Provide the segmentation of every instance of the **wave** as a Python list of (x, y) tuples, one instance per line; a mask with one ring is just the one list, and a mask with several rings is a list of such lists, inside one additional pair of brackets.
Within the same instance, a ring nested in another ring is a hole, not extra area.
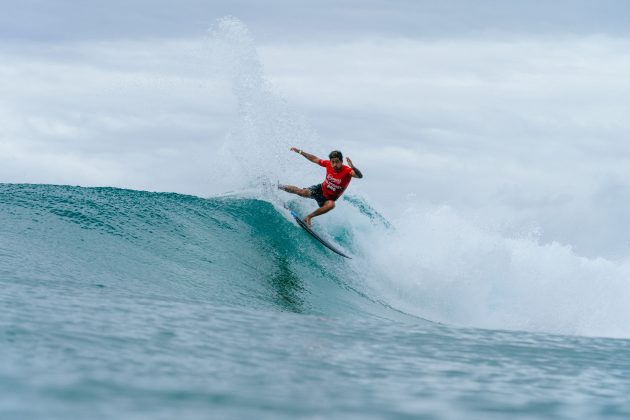
[[(206, 198), (170, 193), (158, 193), (110, 188), (85, 188), (66, 186), (0, 184), (0, 275), (4, 281), (25, 283), (48, 287), (87, 287), (110, 288), (120, 293), (170, 300), (201, 300), (217, 304), (331, 316), (375, 316), (414, 322), (434, 322), (467, 327), (537, 331), (581, 335), (630, 337), (626, 319), (630, 314), (625, 303), (630, 297), (630, 263), (580, 257), (563, 244), (540, 244), (535, 236), (508, 237), (473, 224), (448, 207), (408, 211), (403, 219), (389, 222), (359, 196), (348, 196), (334, 211), (315, 220), (316, 229), (354, 256), (349, 261), (327, 250), (298, 227), (284, 209), (283, 197), (264, 192), (257, 197), (229, 196)], [(309, 200), (291, 199), (289, 206), (301, 213), (309, 210)]]
[[(233, 197), (202, 198), (172, 193), (156, 193), (110, 188), (85, 188), (66, 186), (1, 184), (0, 189), (0, 224), (2, 228), (2, 263), (0, 269), (5, 281), (23, 282), (54, 287), (76, 285), (114, 288), (125, 294), (147, 295), (163, 299), (200, 299), (218, 304), (326, 315), (397, 313), (370, 298), (345, 279), (348, 268), (343, 259), (323, 248), (292, 222), (282, 211), (268, 202), (255, 198)], [(352, 246), (352, 236), (342, 229), (332, 229), (331, 237), (346, 246)]]

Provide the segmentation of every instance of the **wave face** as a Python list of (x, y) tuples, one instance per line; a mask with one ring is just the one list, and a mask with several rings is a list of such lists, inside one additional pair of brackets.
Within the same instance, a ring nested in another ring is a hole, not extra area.
[[(0, 251), (3, 257), (0, 272), (5, 281), (112, 288), (131, 294), (149, 295), (170, 300), (184, 299), (255, 308), (267, 308), (293, 312), (332, 315), (354, 311), (376, 313), (389, 310), (353, 288), (352, 281), (345, 281), (344, 271), (349, 269), (343, 260), (322, 247), (270, 203), (258, 199), (229, 197), (207, 199), (171, 193), (153, 193), (119, 189), (39, 185), (0, 185), (0, 222), (4, 229)], [(351, 245), (347, 229), (336, 231), (337, 240), (347, 246)]]

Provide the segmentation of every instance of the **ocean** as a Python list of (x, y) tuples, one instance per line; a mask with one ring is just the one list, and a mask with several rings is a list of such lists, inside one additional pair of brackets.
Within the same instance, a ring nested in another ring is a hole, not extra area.
[[(509, 319), (486, 324), (473, 316), (467, 324), (459, 301), (452, 281), (441, 284), (435, 278), (436, 268), (420, 261), (404, 261), (404, 251), (395, 260), (384, 249), (405, 239), (405, 227), (387, 220), (358, 196), (348, 196), (331, 215), (314, 222), (317, 229), (352, 255), (351, 261), (331, 253), (296, 225), (279, 203), (283, 200), (302, 213), (309, 203), (272, 193), (236, 194), (207, 198), (171, 193), (50, 185), (0, 184), (0, 419), (211, 419), (232, 418), (283, 419), (305, 418), (522, 419), (630, 418), (630, 341), (621, 334), (616, 337), (598, 336), (598, 318), (585, 319), (559, 308), (563, 323), (557, 323), (543, 305), (531, 306), (530, 322)], [(431, 277), (425, 288), (410, 289), (410, 278), (420, 283)], [(489, 277), (497, 270), (491, 254), (486, 261)], [(492, 313), (493, 305), (480, 299), (478, 306), (487, 305), (482, 314)], [(513, 301), (516, 317), (526, 311)], [(440, 271), (447, 280), (452, 267), (444, 267)], [(485, 278), (470, 271), (470, 280)], [(418, 290), (426, 292), (425, 300), (417, 298)], [(407, 242), (403, 248), (420, 248)], [(451, 312), (439, 312), (450, 304)]]

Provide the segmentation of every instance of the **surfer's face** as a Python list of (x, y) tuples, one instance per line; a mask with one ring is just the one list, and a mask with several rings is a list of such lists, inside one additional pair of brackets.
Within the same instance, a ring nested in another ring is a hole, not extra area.
[(342, 166), (342, 162), (340, 159), (336, 158), (331, 158), (330, 161), (331, 165), (335, 171), (339, 171), (340, 170)]

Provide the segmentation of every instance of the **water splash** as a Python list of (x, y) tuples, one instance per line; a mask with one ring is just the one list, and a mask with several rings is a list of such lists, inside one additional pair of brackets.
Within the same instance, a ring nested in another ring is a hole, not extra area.
[(248, 187), (257, 186), (269, 193), (273, 185), (280, 179), (285, 179), (289, 173), (299, 175), (301, 166), (297, 159), (289, 153), (289, 148), (297, 144), (306, 149), (315, 142), (316, 135), (304, 118), (292, 110), (276, 89), (265, 77), (264, 68), (259, 57), (253, 37), (245, 24), (236, 18), (228, 17), (219, 20), (210, 32), (215, 54), (221, 57), (232, 86), (232, 90), (237, 100), (238, 118), (227, 137), (226, 151), (231, 157), (230, 161), (235, 163), (244, 174), (244, 182)]
[(630, 332), (625, 321), (630, 315), (630, 311), (625, 303), (630, 299), (630, 265), (627, 261), (615, 262), (600, 258), (589, 259), (578, 255), (568, 246), (553, 242), (548, 244), (540, 243), (535, 234), (510, 237), (469, 220), (448, 206), (429, 209), (410, 208), (401, 219), (393, 223), (399, 228), (364, 233), (356, 241), (371, 244), (364, 248), (366, 266), (363, 270), (370, 285), (387, 301), (401, 310), (436, 321), (460, 326), (548, 332), (583, 335), (630, 336)]

